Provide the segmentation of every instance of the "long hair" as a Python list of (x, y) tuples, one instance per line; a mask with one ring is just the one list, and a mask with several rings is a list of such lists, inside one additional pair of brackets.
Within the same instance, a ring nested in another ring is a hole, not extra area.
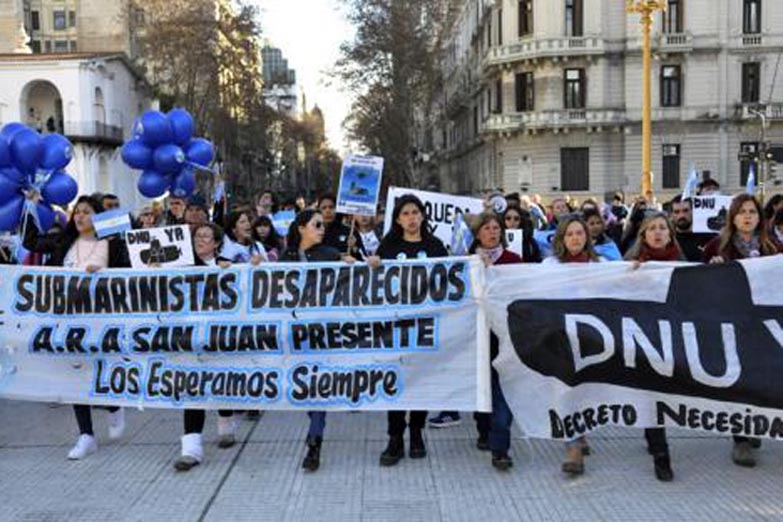
[(76, 207), (81, 204), (86, 204), (92, 208), (95, 215), (103, 212), (103, 207), (98, 199), (91, 195), (82, 195), (77, 200), (73, 207), (74, 210), (71, 214), (71, 216), (66, 225), (63, 238), (66, 243), (69, 247), (75, 242), (79, 235), (78, 231), (75, 224), (74, 217)]
[(242, 216), (246, 215), (250, 221), (251, 219), (250, 211), (249, 213), (247, 210), (232, 211), (227, 217), (225, 221), (225, 228), (224, 233), (233, 241), (237, 241), (234, 231), (237, 223)]
[(587, 225), (580, 215), (576, 214), (568, 214), (561, 217), (555, 234), (552, 242), (553, 248), (553, 252), (557, 259), (562, 262), (566, 260), (568, 256), (568, 251), (564, 243), (567, 228), (573, 223), (578, 223), (584, 230), (586, 240), (583, 252), (586, 253), (591, 261), (598, 261), (599, 258), (595, 251), (589, 232)]
[(670, 236), (670, 244), (674, 245), (682, 258), (682, 249), (676, 238), (676, 232), (671, 221), (665, 213), (657, 212), (647, 214), (639, 227), (635, 242), (625, 255), (624, 260), (638, 260), (644, 248), (648, 248), (645, 243), (644, 235), (654, 220), (659, 219), (663, 219), (667, 226)]
[(505, 235), (505, 228), (501, 217), (497, 214), (493, 212), (484, 212), (476, 217), (472, 227), (471, 227), (474, 238), (469, 250), (471, 254), (475, 253), (477, 248), (481, 246), (478, 238), (478, 234), (481, 228), (494, 220), (500, 227), (500, 245), (502, 245), (504, 249), (508, 246)]
[(752, 195), (743, 193), (735, 196), (730, 205), (726, 223), (720, 233), (719, 253), (724, 253), (728, 250), (737, 231), (734, 221), (736, 217), (739, 213), (744, 203), (752, 201), (757, 211), (759, 220), (754, 232), (759, 238), (760, 248), (762, 255), (773, 255), (777, 253), (777, 249), (769, 238), (767, 228), (764, 223), (763, 215), (763, 210), (758, 200)]
[(422, 221), (420, 229), (420, 233), (423, 240), (431, 237), (425, 206), (419, 198), (412, 194), (405, 194), (396, 200), (392, 215), (391, 222), (391, 228), (387, 236), (401, 240), (404, 238), (404, 232), (402, 228), (397, 222), (403, 207), (410, 203), (414, 204), (419, 210), (422, 216)]
[[(260, 216), (252, 223), (252, 235), (255, 241), (262, 243), (267, 250), (273, 249), (282, 250), (282, 239), (275, 228), (271, 219), (267, 216)], [(270, 228), (270, 231), (266, 239), (261, 239), (256, 231), (259, 226), (266, 226)]]
[(300, 246), (302, 238), (298, 228), (306, 226), (315, 215), (321, 215), (320, 211), (316, 209), (306, 209), (298, 214), (290, 226), (287, 237), (287, 250), (297, 252)]
[(767, 221), (771, 221), (775, 216), (776, 212), (775, 207), (783, 203), (783, 194), (775, 194), (768, 200), (764, 208), (764, 217)]
[(194, 247), (194, 254), (195, 252), (195, 237), (198, 231), (203, 228), (208, 228), (212, 231), (215, 244), (215, 253), (220, 252), (223, 242), (224, 238), (224, 232), (222, 228), (218, 225), (214, 223), (208, 222), (196, 226), (192, 233), (192, 240)]

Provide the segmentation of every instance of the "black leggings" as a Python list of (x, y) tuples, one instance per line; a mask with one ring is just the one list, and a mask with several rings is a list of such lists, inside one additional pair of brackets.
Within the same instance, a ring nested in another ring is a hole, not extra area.
[[(94, 436), (91, 412), (91, 408), (89, 405), (75, 404), (73, 406), (80, 434)], [(117, 411), (121, 408), (114, 406), (110, 407), (102, 407), (100, 408), (105, 409), (112, 413)]]
[(406, 423), (406, 411), (388, 411), (388, 435), (393, 437), (397, 436), (402, 437), (405, 431), (406, 425), (410, 427), (410, 431), (421, 431), (425, 425), (428, 411), (410, 411), (410, 423)]
[[(204, 427), (206, 415), (205, 410), (186, 409), (183, 416), (184, 424), (184, 432), (186, 435), (196, 433), (202, 433)], [(232, 417), (233, 413), (233, 410), (218, 410), (219, 417)]]

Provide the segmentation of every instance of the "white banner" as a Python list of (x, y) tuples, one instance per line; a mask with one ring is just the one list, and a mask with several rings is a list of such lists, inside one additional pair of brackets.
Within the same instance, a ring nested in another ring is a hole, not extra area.
[(680, 263), (646, 263), (635, 271), (628, 262), (560, 265), (514, 265), (489, 269), (487, 277), (488, 314), (491, 328), (500, 338), (500, 353), (494, 362), (506, 400), (524, 431), (531, 437), (571, 439), (607, 425), (638, 427), (674, 426), (730, 435), (783, 439), (783, 297), (776, 283), (783, 268), (782, 255), (737, 263), (709, 266)]
[(726, 223), (729, 208), (734, 196), (718, 195), (709, 195), (707, 196), (697, 196), (693, 197), (693, 233), (711, 233), (718, 234)]
[(488, 380), (488, 329), (477, 299), (484, 272), (478, 257), (386, 263), (374, 270), (363, 264), (268, 264), (217, 269), (104, 270), (91, 275), (84, 272), (16, 266), (0, 267), (0, 287), (7, 298), (0, 304), (3, 321), (0, 325), (0, 397), (26, 400), (171, 408), (194, 407), (204, 408), (415, 410), (439, 409), (488, 411), (490, 407)]
[(419, 198), (425, 206), (428, 220), (434, 236), (441, 240), (446, 245), (450, 245), (452, 236), (452, 226), (457, 213), (470, 214), (479, 214), (484, 211), (483, 201), (480, 199), (397, 187), (390, 187), (387, 194), (387, 198), (384, 223), (384, 236), (391, 230), (393, 208), (397, 199), (406, 194), (411, 194)]
[(132, 267), (140, 269), (154, 265), (166, 268), (190, 266), (194, 265), (194, 255), (189, 226), (184, 225), (157, 228), (132, 230), (127, 232), (125, 238)]

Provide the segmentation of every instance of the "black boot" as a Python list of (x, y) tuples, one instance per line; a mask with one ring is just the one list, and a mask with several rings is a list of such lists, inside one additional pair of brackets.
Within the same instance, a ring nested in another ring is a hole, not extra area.
[(320, 465), (320, 451), (322, 443), (322, 437), (317, 437), (313, 439), (308, 438), (307, 442), (308, 450), (301, 467), (309, 471), (316, 471)]
[(654, 467), (656, 478), (660, 481), (667, 482), (672, 481), (674, 477), (670, 462), (670, 457), (668, 453), (661, 453), (653, 457), (654, 463)]
[(427, 454), (426, 449), (421, 430), (410, 430), (410, 445), (409, 454), (410, 458), (414, 459), (418, 459), (425, 458)]
[(404, 448), (402, 436), (390, 436), (388, 444), (386, 448), (380, 456), (380, 466), (395, 466), (404, 456)]
[(489, 438), (489, 434), (486, 432), (480, 432), (476, 443), (476, 447), (482, 451), (490, 451)]
[(493, 453), (492, 460), (492, 466), (497, 469), (501, 471), (506, 471), (513, 467), (513, 461), (509, 455), (505, 452)]

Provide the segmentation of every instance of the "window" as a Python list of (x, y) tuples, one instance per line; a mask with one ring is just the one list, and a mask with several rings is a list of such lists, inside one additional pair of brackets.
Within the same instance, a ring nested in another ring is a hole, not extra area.
[(45, 53), (51, 53), (52, 49), (52, 46), (51, 41), (47, 40), (45, 43)]
[(743, 0), (743, 33), (748, 34), (757, 34), (761, 32), (761, 0)]
[(518, 4), (518, 34), (520, 37), (529, 35), (533, 33), (533, 0), (520, 0)]
[(474, 135), (478, 135), (479, 131), (479, 108), (477, 104), (473, 109), (473, 127)]
[(497, 79), (495, 86), (495, 108), (494, 112), (498, 114), (502, 113), (503, 105), (502, 79)]
[(666, 65), (661, 67), (661, 98), (660, 103), (662, 107), (677, 107), (681, 106), (681, 70), (679, 65)]
[(667, 10), (663, 14), (663, 32), (669, 34), (678, 34), (683, 32), (682, 13), (682, 4), (683, 0), (668, 0)]
[(503, 12), (502, 8), (498, 8), (498, 22), (497, 20), (498, 27), (498, 40), (497, 42), (500, 47), (503, 43), (502, 21)]
[(580, 109), (585, 107), (585, 74), (584, 69), (565, 69), (564, 107), (567, 109)]
[(743, 103), (758, 103), (760, 99), (760, 64), (756, 62), (742, 63), (742, 91), (741, 95)]
[(60, 52), (68, 52), (68, 41), (57, 40), (54, 44), (54, 51), (59, 53)]
[(488, 88), (486, 91), (486, 102), (487, 114), (493, 113), (492, 109), (491, 98), (491, 90)]
[(663, 163), (662, 167), (663, 171), (662, 184), (662, 189), (675, 189), (680, 187), (680, 145), (678, 144), (663, 145)]
[(39, 40), (31, 40), (30, 45), (31, 51), (35, 54), (40, 54), (41, 52), (41, 41)]
[(488, 17), (487, 18), (487, 48), (492, 47), (492, 17), (490, 16)]
[(66, 11), (53, 11), (53, 26), (55, 30), (66, 30)]
[(758, 185), (758, 170), (756, 160), (756, 156), (760, 150), (757, 142), (744, 142), (740, 144), (740, 186), (742, 187), (746, 186), (751, 166), (753, 163), (756, 176), (756, 182)]
[(579, 37), (583, 36), (583, 0), (566, 0), (565, 10), (566, 16), (565, 24), (566, 26), (566, 35), (572, 37)]
[(584, 191), (589, 190), (589, 148), (561, 148), (561, 191)]
[[(40, 30), (40, 15), (38, 11), (32, 11), (31, 14), (31, 22), (32, 30), (36, 31)], [(40, 41), (39, 43), (39, 48), (40, 46)]]
[(516, 108), (516, 112), (524, 112), (534, 110), (534, 79), (533, 72), (516, 73), (515, 80)]
[(74, 11), (69, 11), (69, 16), (68, 23), (69, 27), (76, 27), (76, 12)]
[(69, 42), (70, 52), (77, 52), (78, 48), (77, 47), (77, 42), (73, 40)]

